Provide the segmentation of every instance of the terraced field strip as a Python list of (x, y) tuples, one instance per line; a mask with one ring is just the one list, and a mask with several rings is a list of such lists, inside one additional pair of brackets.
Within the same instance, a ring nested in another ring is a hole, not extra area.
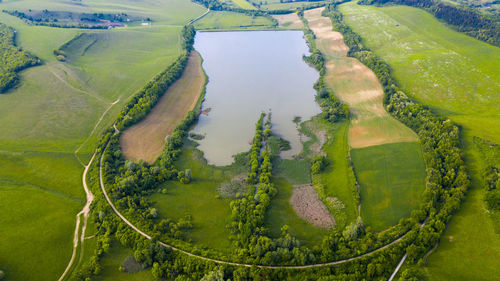
[(165, 94), (161, 97), (157, 104), (144, 120), (124, 131), (120, 138), (120, 143), (124, 154), (126, 158), (136, 160), (143, 160), (152, 163), (162, 152), (165, 142), (165, 137), (172, 133), (176, 126), (186, 115), (190, 111), (195, 107), (201, 93), (205, 84), (205, 75), (201, 66), (201, 57), (197, 52), (193, 51), (190, 55), (187, 65), (183, 73), (182, 77), (169, 87)]
[(389, 143), (416, 141), (417, 137), (415, 133), (387, 113), (383, 106), (382, 100), (384, 95), (383, 90), (376, 76), (371, 70), (354, 58), (347, 57), (348, 48), (343, 41), (343, 36), (338, 32), (333, 31), (330, 19), (321, 15), (324, 7), (305, 11), (304, 15), (316, 37), (317, 46), (325, 56), (327, 72), (325, 78), (327, 84), (343, 102), (349, 105), (352, 116), (349, 132), (349, 143), (351, 147), (358, 148)]

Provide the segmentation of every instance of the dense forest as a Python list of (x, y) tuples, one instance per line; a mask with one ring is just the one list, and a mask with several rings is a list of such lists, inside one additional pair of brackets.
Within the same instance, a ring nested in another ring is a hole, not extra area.
[(17, 72), (25, 68), (39, 64), (41, 60), (15, 46), (15, 31), (11, 28), (1, 23), (0, 24), (0, 93), (3, 93), (18, 83), (19, 79)]
[(481, 14), (470, 8), (460, 7), (433, 0), (361, 0), (359, 4), (375, 4), (379, 5), (392, 4), (399, 4), (422, 8), (434, 15), (437, 18), (442, 20), (456, 28), (458, 31), (463, 32), (471, 36), (496, 46), (500, 46), (500, 21), (499, 17), (489, 18)]

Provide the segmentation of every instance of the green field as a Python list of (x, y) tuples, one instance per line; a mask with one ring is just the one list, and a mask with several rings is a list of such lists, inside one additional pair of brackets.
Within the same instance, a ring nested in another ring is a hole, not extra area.
[(8, 280), (54, 280), (63, 272), (71, 255), (71, 251), (75, 217), (82, 204), (50, 190), (45, 190), (38, 186), (27, 183), (23, 184), (10, 183), (2, 180), (0, 184), (0, 204), (2, 211), (0, 215), (0, 236), (2, 240), (0, 244), (0, 262)]
[(494, 231), (500, 227), (500, 221), (492, 219), (483, 201), (484, 191), (480, 181), (483, 167), (482, 156), (472, 144), (467, 141), (465, 142), (467, 163), (472, 177), (472, 186), (460, 210), (454, 215), (450, 224), (441, 238), (439, 246), (429, 257), (424, 268), (428, 279), (433, 281), (448, 280), (474, 280), (483, 281), (495, 280), (500, 274), (498, 263), (500, 259), (500, 233)]
[(126, 248), (119, 243), (115, 240), (113, 240), (110, 250), (102, 259), (100, 263), (102, 267), (101, 273), (94, 280), (102, 281), (107, 280), (140, 281), (150, 281), (154, 280), (150, 270), (148, 269), (133, 273), (122, 272), (118, 269), (126, 258), (133, 255), (133, 253), (130, 249)]
[(341, 6), (340, 10), (345, 16), (347, 23), (363, 38), (365, 43), (392, 66), (395, 77), (407, 93), (416, 99), (431, 106), (444, 115), (483, 138), (500, 143), (500, 98), (500, 76), (498, 72), (500, 62), (496, 58), (500, 57), (500, 48), (492, 46), (452, 30), (442, 24), (430, 14), (422, 10), (405, 6), (396, 6), (380, 8), (356, 5), (356, 3), (348, 3)]
[(498, 72), (500, 62), (496, 58), (500, 57), (500, 49), (479, 41), (450, 29), (429, 14), (419, 9), (403, 6), (395, 6), (380, 8), (369, 6), (359, 6), (354, 3), (348, 3), (339, 7), (347, 21), (363, 38), (368, 46), (390, 64), (397, 79), (408, 94), (458, 123), (463, 129), (466, 164), (472, 178), (472, 187), (461, 210), (455, 215), (441, 239), (441, 244), (429, 257), (425, 269), (430, 280), (494, 280), (498, 274), (498, 257), (500, 253), (500, 235), (494, 233), (494, 223), (487, 214), (483, 200), (482, 179), (478, 170), (484, 163), (472, 146), (472, 136), (478, 136), (500, 144), (500, 109), (499, 105), (500, 79)]
[(327, 197), (335, 197), (341, 201), (346, 207), (342, 210), (333, 211), (329, 208), (335, 217), (336, 223), (341, 229), (353, 221), (358, 217), (357, 207), (357, 202), (354, 195), (357, 192), (355, 184), (356, 180), (348, 158), (349, 153), (348, 138), (348, 134), (349, 122), (343, 121), (332, 126), (328, 124), (320, 124), (318, 128), (327, 129), (327, 140), (322, 150), (325, 152), (328, 165), (318, 177), (312, 180), (317, 187), (318, 183), (323, 187), (323, 192), (319, 192), (320, 197), (325, 201)]
[(193, 25), (198, 29), (203, 30), (229, 30), (252, 29), (268, 29), (273, 27), (273, 22), (268, 18), (261, 16), (251, 16), (237, 13), (233, 12), (223, 11), (211, 11)]
[(230, 0), (233, 2), (239, 7), (245, 9), (251, 10), (255, 10), (256, 8), (249, 2), (245, 0)]
[(229, 205), (230, 199), (224, 199), (218, 194), (217, 189), (221, 183), (231, 180), (232, 176), (246, 172), (240, 168), (217, 168), (213, 166), (207, 166), (206, 161), (202, 158), (200, 150), (186, 149), (182, 154), (176, 164), (179, 169), (191, 169), (193, 176), (192, 182), (188, 184), (182, 184), (177, 181), (167, 182), (159, 189), (166, 189), (167, 193), (158, 192), (153, 194), (151, 198), (159, 213), (160, 218), (180, 219), (189, 213), (193, 219), (193, 229), (188, 232), (188, 237), (195, 244), (216, 249), (223, 252), (231, 251), (231, 243), (229, 239), (229, 232), (226, 228), (229, 222), (231, 211)]
[(426, 174), (420, 144), (415, 142), (408, 142), (404, 143), (396, 143), (351, 150), (352, 159), (358, 180), (360, 184), (361, 208), (361, 215), (365, 224), (371, 227), (375, 231), (380, 231), (398, 223), (399, 219), (409, 216), (412, 210), (417, 208), (420, 200), (419, 199), (425, 187), (425, 180)]
[[(2, 129), (0, 133), (0, 204), (5, 211), (0, 212), (1, 231), (0, 262), (8, 280), (57, 280), (64, 270), (71, 256), (75, 217), (85, 203), (85, 197), (81, 183), (82, 165), (77, 161), (87, 162), (103, 129), (110, 125), (121, 108), (131, 96), (156, 74), (165, 69), (180, 53), (179, 36), (182, 25), (203, 13), (206, 9), (187, 0), (161, 1), (86, 1), (85, 5), (75, 2), (20, 0), (0, 3), (0, 9), (13, 10), (52, 10), (82, 12), (123, 12), (142, 17), (149, 17), (154, 21), (151, 27), (132, 26), (127, 28), (107, 31), (99, 31), (29, 26), (19, 19), (2, 12), (0, 16), (0, 21), (16, 29), (16, 45), (43, 59), (43, 65), (30, 68), (20, 73), (21, 82), (19, 86), (0, 96), (0, 121)], [(70, 59), (66, 62), (58, 62), (52, 52), (82, 32), (92, 33), (96, 40), (92, 45), (87, 40), (77, 41), (66, 50)], [(176, 9), (176, 13), (167, 13), (171, 9)], [(119, 98), (119, 102), (111, 106)]]

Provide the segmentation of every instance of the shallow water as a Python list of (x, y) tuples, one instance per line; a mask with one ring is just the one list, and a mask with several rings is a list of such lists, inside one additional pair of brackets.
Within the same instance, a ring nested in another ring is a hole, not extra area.
[(309, 51), (301, 31), (243, 31), (238, 32), (197, 32), (194, 46), (203, 58), (203, 67), (209, 79), (203, 104), (203, 109), (210, 109), (207, 115), (202, 114), (193, 132), (205, 135), (199, 147), (210, 164), (225, 165), (233, 162), (233, 155), (248, 150), (254, 133), (255, 124), (261, 112), (272, 112), (273, 131), (291, 142), (291, 150), (282, 153), (282, 157), (289, 158), (299, 153), (303, 149), (296, 126), (292, 121), (295, 116), (300, 116), (304, 122), (319, 113), (320, 109), (314, 99), (315, 91), (312, 84), (319, 78), (319, 73), (304, 62), (302, 56)]

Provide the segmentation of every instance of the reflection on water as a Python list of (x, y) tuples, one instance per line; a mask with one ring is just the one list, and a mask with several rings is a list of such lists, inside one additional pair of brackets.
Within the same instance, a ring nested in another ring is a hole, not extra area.
[(203, 109), (211, 108), (208, 113), (201, 115), (194, 132), (205, 135), (199, 146), (210, 164), (225, 165), (233, 162), (233, 155), (248, 150), (254, 133), (254, 125), (258, 119), (261, 111), (272, 111), (273, 131), (291, 142), (292, 150), (282, 153), (282, 157), (290, 157), (299, 153), (302, 148), (296, 126), (293, 122), (294, 116), (300, 116), (304, 122), (319, 113), (320, 109), (314, 100), (313, 84), (319, 78), (319, 74), (302, 60), (302, 56), (309, 51), (301, 31), (247, 31), (243, 32), (197, 32), (194, 48), (202, 55), (204, 69), (209, 78)]

